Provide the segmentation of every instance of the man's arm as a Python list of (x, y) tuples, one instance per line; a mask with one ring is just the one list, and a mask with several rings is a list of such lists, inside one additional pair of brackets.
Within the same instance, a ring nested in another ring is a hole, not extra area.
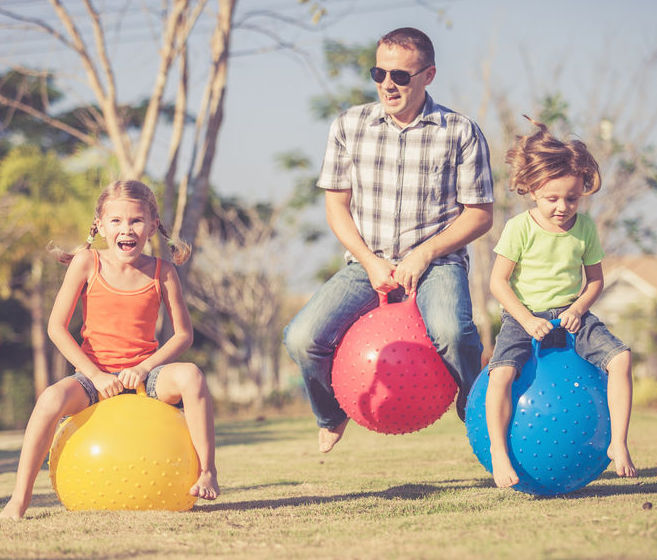
[(385, 293), (397, 287), (397, 281), (392, 277), (395, 269), (393, 264), (375, 255), (366, 244), (359, 233), (350, 210), (351, 190), (326, 190), (325, 201), (327, 222), (338, 239), (343, 245), (365, 269), (373, 288), (377, 291)]
[(452, 224), (440, 233), (432, 237), (411, 251), (398, 265), (395, 274), (395, 280), (404, 287), (408, 295), (416, 290), (419, 279), (432, 261), (437, 258), (451, 253), (463, 247), (487, 232), (492, 227), (493, 219), (493, 203), (464, 205), (464, 210)]

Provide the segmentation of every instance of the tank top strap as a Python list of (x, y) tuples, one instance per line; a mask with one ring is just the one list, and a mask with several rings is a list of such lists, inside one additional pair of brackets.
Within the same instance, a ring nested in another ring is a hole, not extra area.
[(91, 250), (94, 260), (94, 271), (88, 283), (88, 288), (89, 290), (97, 278), (100, 272), (100, 261), (99, 254), (97, 250), (92, 248)]
[(158, 257), (156, 257), (156, 268), (154, 276), (154, 283), (156, 291), (161, 301), (162, 297), (160, 280), (161, 266), (161, 259)]

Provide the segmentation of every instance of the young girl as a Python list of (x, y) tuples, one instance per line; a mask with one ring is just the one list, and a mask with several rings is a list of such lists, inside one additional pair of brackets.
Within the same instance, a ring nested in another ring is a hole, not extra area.
[(611, 422), (611, 443), (607, 453), (614, 460), (618, 476), (635, 477), (636, 473), (627, 445), (632, 393), (631, 357), (629, 348), (609, 332), (605, 325), (588, 310), (604, 289), (601, 262), (603, 255), (595, 225), (587, 215), (576, 213), (580, 199), (599, 190), (601, 182), (597, 163), (581, 141), (561, 141), (550, 134), (546, 126), (527, 118), (540, 129), (532, 135), (517, 138), (515, 145), (507, 152), (506, 161), (511, 167), (511, 188), (522, 194), (529, 194), (536, 206), (508, 220), (495, 250), (497, 254), (490, 280), (490, 290), (503, 307), (501, 328), (489, 366), (490, 377), (486, 400), (486, 415), (491, 445), (493, 475), (497, 487), (508, 487), (518, 483), (518, 476), (510, 462), (507, 444), (507, 432), (512, 410), (510, 386), (530, 356), (532, 338), (542, 340), (552, 329), (551, 319), (560, 318), (562, 327), (575, 335), (575, 348), (578, 354), (608, 373), (608, 399)]
[[(0, 517), (18, 519), (23, 516), (30, 502), (35, 479), (50, 448), (58, 422), (62, 417), (75, 414), (98, 401), (99, 395), (106, 399), (144, 383), (149, 396), (177, 406), (184, 406), (186, 419), (201, 468), (199, 479), (189, 490), (190, 494), (209, 500), (215, 499), (219, 492), (215, 462), (215, 448), (212, 400), (202, 372), (192, 363), (174, 363), (175, 358), (191, 345), (193, 333), (189, 314), (184, 302), (179, 279), (172, 263), (143, 254), (144, 245), (158, 229), (168, 241), (169, 236), (160, 222), (155, 198), (148, 186), (136, 181), (118, 181), (109, 185), (100, 195), (87, 244), (73, 255), (56, 250), (59, 260), (69, 264), (63, 283), (56, 297), (48, 325), (49, 336), (60, 351), (75, 368), (76, 373), (47, 388), (39, 397), (26, 428), (14, 490)], [(155, 336), (156, 322), (161, 301), (165, 303), (173, 325), (174, 335), (159, 348)], [(83, 303), (82, 345), (78, 344), (67, 328), (80, 296)], [(182, 242), (170, 242), (174, 262), (181, 265), (188, 257), (191, 249)], [(97, 233), (106, 240), (107, 248), (99, 251), (89, 248)]]

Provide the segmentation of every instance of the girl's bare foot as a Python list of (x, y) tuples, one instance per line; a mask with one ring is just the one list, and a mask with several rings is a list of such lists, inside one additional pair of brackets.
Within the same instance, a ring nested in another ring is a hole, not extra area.
[(318, 436), (319, 451), (323, 453), (328, 453), (342, 437), (349, 419), (348, 417), (340, 424), (334, 428), (320, 428)]
[(507, 488), (519, 483), (519, 478), (515, 470), (511, 464), (508, 454), (505, 452), (494, 453), (491, 449), (491, 458), (494, 481), (497, 487), (502, 488)]
[(23, 517), (26, 510), (27, 506), (23, 507), (20, 503), (17, 503), (12, 497), (0, 513), (0, 519), (6, 519), (19, 520)]
[(620, 477), (637, 477), (637, 471), (633, 463), (626, 445), (622, 444), (613, 444), (609, 446), (607, 453), (610, 459), (614, 460), (617, 475)]
[(189, 492), (192, 495), (207, 500), (215, 500), (220, 493), (216, 473), (209, 471), (202, 471), (196, 483), (191, 488)]

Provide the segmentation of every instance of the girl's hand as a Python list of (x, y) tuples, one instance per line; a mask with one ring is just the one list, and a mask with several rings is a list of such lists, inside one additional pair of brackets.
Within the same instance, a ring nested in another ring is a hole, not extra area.
[(124, 386), (117, 376), (109, 373), (103, 372), (99, 373), (91, 380), (99, 394), (103, 398), (110, 398), (119, 394), (124, 390)]
[(552, 330), (553, 326), (551, 322), (545, 319), (537, 317), (532, 317), (532, 318), (522, 323), (523, 328), (525, 329), (528, 334), (537, 340), (540, 341)]
[(144, 382), (149, 372), (149, 370), (140, 366), (123, 369), (118, 375), (118, 378), (125, 388), (131, 389), (135, 389)]
[(578, 331), (581, 325), (581, 313), (575, 310), (568, 308), (558, 316), (561, 321), (561, 326), (570, 332), (574, 334)]

